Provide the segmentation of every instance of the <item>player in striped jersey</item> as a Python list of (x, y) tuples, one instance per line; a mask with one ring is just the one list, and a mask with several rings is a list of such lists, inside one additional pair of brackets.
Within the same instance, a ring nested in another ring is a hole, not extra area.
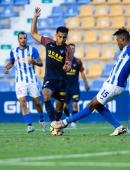
[(32, 98), (33, 101), (36, 106), (36, 110), (37, 109), (40, 121), (39, 122), (41, 125), (43, 131), (46, 131), (46, 126), (43, 117), (43, 111), (39, 95), (40, 97), (39, 87), (35, 70), (35, 65), (36, 65), (42, 68), (43, 64), (36, 48), (32, 47), (27, 45), (27, 37), (26, 33), (22, 32), (21, 31), (18, 35), (18, 37), (19, 47), (17, 47), (11, 50), (10, 55), (10, 61), (5, 68), (4, 71), (5, 74), (8, 74), (9, 71), (8, 70), (12, 68), (15, 63), (16, 72), (15, 73), (16, 91), (16, 95), (20, 103), (23, 116), (27, 125), (27, 132), (32, 132), (34, 131), (34, 127), (32, 126), (30, 117), (29, 112), (27, 108), (27, 104), (26, 97), (28, 93)]
[(91, 114), (95, 108), (110, 124), (112, 124), (115, 128), (114, 132), (109, 136), (117, 136), (126, 132), (126, 128), (119, 123), (119, 122), (109, 110), (105, 107), (104, 106), (109, 102), (115, 98), (123, 93), (127, 84), (127, 79), (130, 73), (130, 37), (129, 33), (125, 28), (121, 28), (114, 33), (114, 36), (116, 36), (116, 39), (119, 47), (122, 51), (118, 58), (116, 63), (113, 68), (108, 79), (104, 82), (103, 86), (94, 99), (88, 104), (86, 108), (81, 111), (77, 113), (71, 117), (62, 121), (56, 122), (52, 122), (51, 125), (54, 128), (63, 128), (67, 126), (68, 124), (72, 122), (80, 119)]

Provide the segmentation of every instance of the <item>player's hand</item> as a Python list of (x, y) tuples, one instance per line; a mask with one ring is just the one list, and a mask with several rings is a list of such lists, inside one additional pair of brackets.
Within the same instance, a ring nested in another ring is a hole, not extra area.
[(66, 61), (63, 67), (63, 69), (65, 72), (70, 71), (71, 67), (71, 62), (70, 61)]
[(7, 68), (4, 69), (4, 74), (8, 74), (8, 72), (9, 72)]
[(86, 83), (85, 88), (87, 90), (87, 92), (90, 88)]
[(41, 9), (38, 7), (35, 8), (34, 16), (39, 17), (40, 17), (41, 13)]
[(36, 62), (34, 56), (33, 59), (29, 59), (28, 62), (30, 64), (35, 65)]

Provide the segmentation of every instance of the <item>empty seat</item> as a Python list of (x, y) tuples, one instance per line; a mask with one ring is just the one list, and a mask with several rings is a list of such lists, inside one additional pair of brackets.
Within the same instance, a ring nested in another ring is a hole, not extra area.
[(74, 32), (70, 32), (69, 37), (69, 41), (68, 39), (67, 44), (71, 43), (75, 43), (73, 44), (81, 42), (81, 32), (77, 31), (78, 32), (74, 31), (76, 32), (72, 31)]
[(51, 39), (52, 39), (52, 36), (50, 32), (41, 32), (40, 34), (45, 37), (47, 37)]
[(130, 16), (128, 19), (127, 25), (125, 27), (128, 29), (130, 29)]
[[(127, 5), (126, 8), (125, 12), (123, 16), (128, 17), (130, 16), (130, 5)], [(130, 1), (129, 0), (129, 2), (130, 2)]]
[(41, 79), (43, 79), (45, 75), (45, 65), (43, 65), (42, 70), (40, 74), (37, 74), (37, 77)]
[(100, 64), (92, 64), (89, 69), (88, 74), (86, 74), (86, 77), (89, 78), (95, 78), (101, 75), (102, 73), (102, 68)]
[(40, 30), (49, 29), (50, 25), (49, 23), (49, 19), (47, 18), (43, 19), (39, 18), (37, 22), (37, 29)]
[(107, 64), (104, 70), (103, 71), (102, 75), (100, 76), (103, 77), (108, 77), (109, 76), (112, 69), (114, 65), (115, 64)]
[(64, 0), (64, 2), (60, 5), (71, 5), (76, 4), (77, 0)]
[(121, 1), (119, 0), (107, 0), (106, 3), (107, 4), (111, 5), (116, 4), (120, 4)]
[(77, 3), (79, 5), (83, 5), (87, 4), (91, 2), (91, 0), (78, 0)]
[(0, 81), (0, 91), (4, 92), (9, 91), (11, 90), (10, 81)]
[(0, 6), (13, 5), (14, 4), (14, 0), (1, 0)]
[(70, 30), (73, 29), (77, 29), (75, 28), (79, 27), (79, 18), (77, 17), (73, 17), (71, 18), (72, 17), (68, 18), (66, 27), (70, 29)]
[(76, 47), (75, 50), (74, 56), (78, 58), (83, 59), (84, 57), (84, 51), (82, 47)]
[(86, 60), (93, 60), (98, 59), (100, 54), (99, 49), (100, 48), (95, 47), (91, 47), (89, 48), (88, 49), (86, 55), (83, 59)]
[(51, 15), (48, 17), (62, 17), (63, 15), (63, 7), (61, 6), (54, 6), (52, 9)]
[(106, 0), (92, 0), (91, 4), (94, 5), (100, 5), (106, 3)]
[(102, 80), (93, 80), (92, 86), (91, 86), (90, 90), (93, 91), (98, 91), (102, 88), (104, 81)]
[(80, 14), (76, 16), (79, 17), (83, 17), (92, 16), (93, 14), (93, 6), (88, 5), (85, 5), (81, 6)]
[(46, 49), (44, 48), (42, 48), (40, 55), (42, 61), (45, 61), (46, 59)]
[(100, 35), (100, 37), (98, 41), (97, 42), (98, 44), (102, 44), (111, 42), (112, 40), (112, 32), (110, 31), (102, 31)]
[(109, 29), (118, 29), (125, 26), (125, 21), (124, 17), (120, 16), (118, 17), (114, 17), (113, 19), (112, 26), (109, 27)]
[(121, 5), (113, 5), (112, 4), (111, 9), (109, 16), (118, 16), (123, 15), (123, 6)]
[(60, 17), (58, 18), (57, 16), (55, 19), (54, 17), (50, 28), (51, 29), (57, 29), (57, 27), (61, 26), (65, 26), (65, 23), (64, 18)]
[(94, 17), (84, 17), (83, 20), (82, 25), (78, 28), (82, 30), (87, 29), (93, 28), (95, 24), (94, 21)]
[(83, 44), (89, 44), (93, 43), (97, 41), (97, 33), (93, 31), (87, 31), (85, 34), (83, 41), (80, 42)]
[(78, 7), (79, 6), (67, 6), (67, 7), (64, 17), (74, 17), (79, 14)]
[(100, 5), (96, 7), (96, 11), (94, 15), (95, 16), (97, 17), (102, 16), (108, 15), (108, 12), (107, 5)]
[(123, 5), (129, 5), (130, 4), (130, 0), (122, 0), (121, 3)]
[(15, 15), (14, 10), (15, 9), (11, 6), (7, 7), (3, 7), (3, 10), (0, 16), (0, 18), (8, 18), (16, 16)]
[(40, 44), (29, 34), (31, 33), (25, 33), (27, 34), (27, 38), (28, 38), (27, 44)]
[(109, 17), (98, 17), (97, 24), (94, 28), (95, 29), (104, 29), (109, 27), (110, 25), (110, 21)]
[(29, 0), (15, 0), (15, 1), (14, 5), (18, 6), (22, 6), (28, 4), (29, 4)]
[(97, 59), (101, 60), (109, 60), (114, 58), (115, 56), (115, 52), (114, 48), (111, 47), (107, 48), (107, 46), (105, 49), (104, 47), (101, 55), (102, 56)]

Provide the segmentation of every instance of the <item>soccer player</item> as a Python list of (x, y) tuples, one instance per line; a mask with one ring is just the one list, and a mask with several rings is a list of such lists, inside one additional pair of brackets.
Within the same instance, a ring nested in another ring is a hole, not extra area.
[(54, 128), (62, 128), (66, 127), (69, 123), (73, 122), (91, 114), (95, 108), (110, 124), (112, 124), (115, 128), (114, 132), (109, 136), (116, 136), (126, 133), (126, 128), (119, 123), (119, 122), (109, 110), (105, 107), (104, 106), (109, 102), (118, 96), (122, 94), (125, 90), (126, 85), (127, 83), (127, 79), (130, 73), (130, 41), (129, 37), (130, 37), (129, 33), (124, 27), (122, 28), (121, 28), (114, 33), (114, 36), (116, 36), (116, 39), (119, 47), (122, 51), (117, 60), (116, 64), (114, 65), (109, 77), (108, 78), (104, 83), (102, 88), (101, 89), (98, 93), (96, 97), (88, 104), (86, 108), (85, 108), (81, 111), (77, 113), (71, 117), (62, 121), (56, 122), (55, 121), (51, 123), (51, 126)]
[(43, 64), (36, 48), (32, 47), (27, 45), (27, 37), (26, 33), (22, 32), (21, 31), (18, 35), (18, 37), (19, 47), (17, 47), (11, 50), (10, 55), (10, 61), (7, 65), (4, 70), (4, 74), (8, 74), (9, 71), (8, 70), (12, 68), (15, 63), (16, 71), (15, 77), (16, 85), (16, 95), (19, 101), (21, 106), (22, 114), (27, 125), (27, 132), (32, 132), (34, 131), (34, 127), (32, 125), (28, 109), (27, 108), (27, 102), (26, 98), (28, 91), (29, 93), (29, 94), (32, 98), (33, 101), (36, 106), (36, 110), (37, 109), (40, 121), (39, 122), (41, 125), (43, 131), (46, 131), (46, 126), (43, 117), (43, 111), (39, 95), (40, 97), (39, 86), (37, 80), (37, 76), (35, 70), (35, 65), (36, 65), (42, 68)]
[[(89, 88), (89, 87), (87, 83), (84, 71), (84, 68), (83, 68), (81, 60), (75, 57), (74, 58), (75, 49), (75, 45), (73, 44), (69, 44), (70, 47), (72, 52), (72, 64), (71, 69), (68, 73), (67, 71), (67, 79), (68, 81), (67, 86), (68, 84), (65, 98), (64, 108), (63, 106), (64, 112), (68, 118), (69, 116), (70, 118), (70, 114), (69, 111), (68, 106), (72, 98), (72, 102), (73, 110), (72, 115), (76, 114), (78, 112), (78, 108), (77, 104), (79, 100), (80, 93), (79, 86), (79, 72), (81, 72), (81, 75), (83, 80), (85, 84), (85, 88), (88, 92)], [(71, 126), (72, 128), (76, 128), (76, 124), (73, 122), (72, 121)]]
[[(40, 15), (41, 8), (36, 8), (35, 10), (31, 28), (31, 36), (37, 41), (46, 47), (46, 68), (43, 86), (43, 91), (42, 91), (44, 98), (45, 108), (49, 117), (51, 121), (51, 122), (60, 119), (62, 115), (64, 102), (66, 89), (67, 87), (67, 78), (66, 71), (69, 71), (71, 67), (71, 54), (72, 54), (71, 50), (69, 46), (65, 44), (67, 37), (68, 33), (68, 29), (65, 27), (58, 27), (56, 31), (56, 41), (46, 37), (44, 37), (37, 33), (37, 29), (36, 25), (37, 19)], [(51, 97), (55, 98), (56, 100), (56, 109), (55, 111), (52, 105), (51, 101)]]

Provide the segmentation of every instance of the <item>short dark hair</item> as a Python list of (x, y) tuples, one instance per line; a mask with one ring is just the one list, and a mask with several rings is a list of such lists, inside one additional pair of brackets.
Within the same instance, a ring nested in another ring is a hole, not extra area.
[(114, 36), (121, 35), (122, 34), (129, 42), (130, 38), (129, 31), (123, 27), (119, 29), (113, 34)]
[(75, 48), (75, 44), (72, 43), (67, 45), (71, 46), (74, 46)]
[(67, 33), (68, 34), (69, 29), (64, 26), (61, 26), (57, 28), (56, 33), (60, 32), (63, 33)]
[(20, 32), (18, 33), (18, 37), (19, 39), (19, 35), (22, 34), (22, 35), (25, 34), (27, 39), (27, 34), (24, 32)]

